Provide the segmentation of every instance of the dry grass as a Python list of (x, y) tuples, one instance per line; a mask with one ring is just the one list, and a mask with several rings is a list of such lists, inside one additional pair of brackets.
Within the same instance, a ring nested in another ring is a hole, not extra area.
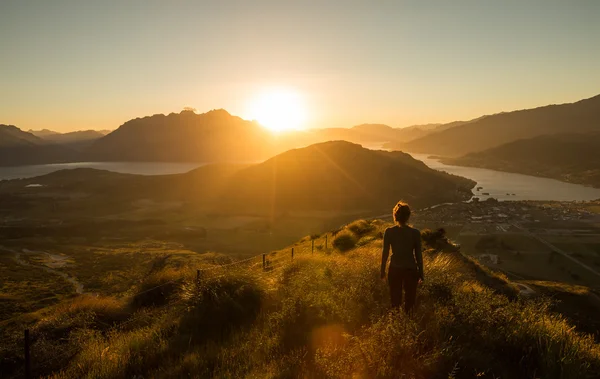
[[(178, 284), (165, 294), (155, 293), (140, 307), (129, 306), (125, 300), (101, 298), (96, 306), (93, 299), (77, 300), (56, 310), (72, 323), (65, 328), (66, 347), (76, 347), (76, 354), (59, 360), (58, 365), (47, 365), (35, 372), (57, 378), (130, 378), (136, 375), (155, 378), (210, 377), (224, 378), (237, 377), (414, 378), (500, 378), (584, 378), (600, 376), (600, 348), (591, 337), (580, 334), (563, 318), (551, 312), (549, 301), (511, 300), (500, 292), (505, 283), (502, 277), (491, 283), (480, 280), (482, 269), (455, 252), (425, 251), (426, 282), (420, 287), (416, 313), (410, 317), (389, 310), (387, 284), (379, 279), (380, 241), (376, 240), (342, 254), (304, 254), (312, 241), (307, 240), (296, 246), (298, 254), (294, 261), (273, 272), (243, 269), (207, 272), (199, 282), (185, 272), (165, 269), (152, 275), (138, 289), (176, 279)], [(106, 329), (94, 323), (78, 323), (76, 315), (89, 313), (102, 320), (113, 320), (113, 327)], [(37, 360), (56, 356), (56, 345), (35, 343)], [(122, 322), (116, 315), (139, 308)]]

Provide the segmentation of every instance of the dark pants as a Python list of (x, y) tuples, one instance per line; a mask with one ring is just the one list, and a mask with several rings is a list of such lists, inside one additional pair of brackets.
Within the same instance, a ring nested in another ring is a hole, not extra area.
[(419, 278), (419, 274), (417, 270), (400, 268), (390, 266), (388, 273), (388, 283), (390, 288), (391, 302), (392, 307), (399, 308), (402, 303), (402, 293), (404, 288), (404, 309), (408, 314), (412, 309), (415, 303), (417, 286)]

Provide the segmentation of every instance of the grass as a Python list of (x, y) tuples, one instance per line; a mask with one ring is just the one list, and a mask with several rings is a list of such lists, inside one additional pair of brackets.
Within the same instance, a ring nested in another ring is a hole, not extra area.
[[(138, 376), (158, 378), (207, 377), (293, 378), (299, 377), (350, 378), (472, 378), (591, 378), (600, 376), (600, 347), (592, 337), (580, 333), (563, 317), (551, 310), (552, 304), (548, 299), (528, 300), (506, 295), (511, 292), (510, 283), (452, 249), (429, 250), (424, 253), (427, 280), (420, 286), (416, 312), (411, 316), (389, 310), (388, 285), (379, 278), (380, 241), (377, 237), (384, 225), (379, 225), (362, 237), (373, 239), (342, 254), (329, 250), (310, 252), (311, 240), (307, 238), (295, 245), (296, 257), (275, 270), (264, 272), (260, 269), (236, 268), (203, 272), (200, 281), (195, 280), (194, 267), (184, 269), (168, 264), (160, 266), (131, 292), (135, 293), (172, 281), (176, 283), (165, 291), (147, 291), (148, 298), (140, 304), (134, 296), (92, 298), (80, 297), (52, 309), (34, 325), (33, 362), (52, 362), (35, 367), (34, 375), (48, 375), (52, 378), (127, 378)], [(15, 369), (21, 364), (19, 352), (13, 352), (10, 365), (1, 365)], [(47, 338), (43, 335), (61, 329), (60, 338)], [(211, 267), (198, 261), (197, 267)], [(10, 361), (3, 355), (3, 363)]]

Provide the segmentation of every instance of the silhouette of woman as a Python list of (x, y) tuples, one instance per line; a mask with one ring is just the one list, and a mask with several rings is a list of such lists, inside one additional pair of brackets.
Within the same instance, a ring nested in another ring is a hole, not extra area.
[(386, 267), (391, 246), (392, 252), (388, 273), (388, 283), (390, 288), (391, 302), (392, 307), (399, 308), (402, 303), (402, 293), (404, 289), (404, 308), (405, 312), (410, 313), (415, 303), (417, 286), (419, 282), (424, 280), (423, 263), (421, 248), (421, 240), (420, 231), (408, 225), (408, 221), (411, 214), (410, 206), (400, 200), (393, 209), (393, 217), (396, 225), (385, 230), (383, 241), (383, 246), (381, 268), (381, 279), (385, 278)]

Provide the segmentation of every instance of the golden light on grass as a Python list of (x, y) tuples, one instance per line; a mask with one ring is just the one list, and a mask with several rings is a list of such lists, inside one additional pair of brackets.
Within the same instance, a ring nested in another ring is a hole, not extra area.
[(266, 128), (274, 132), (303, 129), (307, 118), (307, 113), (302, 96), (293, 90), (281, 88), (274, 88), (265, 91), (257, 95), (252, 101), (249, 107), (250, 118), (256, 120)]

